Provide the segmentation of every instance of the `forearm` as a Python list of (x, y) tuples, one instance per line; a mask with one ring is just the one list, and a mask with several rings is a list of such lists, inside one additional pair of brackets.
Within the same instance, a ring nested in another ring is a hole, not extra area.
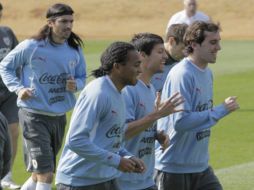
[(160, 118), (157, 112), (154, 112), (138, 120), (134, 121), (128, 123), (128, 126), (125, 132), (125, 139), (127, 140), (137, 135), (153, 125), (153, 124), (156, 120)]
[(85, 81), (86, 83), (85, 77), (80, 78), (75, 79), (76, 81), (76, 90), (78, 91), (82, 90), (85, 86)]
[(80, 156), (86, 159), (94, 162), (101, 163), (108, 165), (113, 166), (117, 168), (120, 162), (120, 156), (114, 153), (108, 151), (99, 147), (92, 142), (91, 142), (89, 138), (84, 138), (84, 136), (80, 138), (69, 138), (68, 137), (66, 146), (67, 146), (74, 152)]
[(14, 49), (1, 61), (0, 66), (0, 74), (3, 81), (7, 88), (12, 92), (16, 92), (22, 88), (24, 88), (24, 86), (20, 84), (20, 80), (17, 75), (17, 69), (21, 67), (22, 61), (20, 57), (15, 55), (15, 54), (17, 50), (15, 49)]
[[(183, 113), (183, 117), (177, 118), (174, 125), (176, 131), (187, 131), (198, 130), (202, 130), (210, 128), (215, 125), (218, 121), (226, 115), (228, 114), (228, 112), (224, 105), (222, 104), (218, 106), (217, 106), (212, 109), (199, 112), (195, 112)], [(181, 114), (180, 112), (178, 115)]]
[(129, 152), (124, 148), (122, 147), (119, 152), (119, 154), (121, 157), (128, 158), (135, 156)]
[(7, 68), (5, 68), (1, 66), (0, 67), (0, 71), (1, 77), (4, 83), (8, 89), (8, 90), (12, 92), (16, 92), (23, 88), (24, 88), (24, 86), (20, 84), (20, 80), (16, 75), (16, 70), (11, 70)]

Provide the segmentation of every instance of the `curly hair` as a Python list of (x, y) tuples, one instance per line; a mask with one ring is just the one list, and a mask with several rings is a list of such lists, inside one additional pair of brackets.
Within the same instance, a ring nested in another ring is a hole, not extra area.
[(184, 43), (186, 48), (186, 52), (188, 53), (192, 53), (193, 52), (192, 43), (194, 42), (200, 44), (204, 41), (206, 36), (205, 33), (206, 32), (216, 32), (221, 30), (219, 24), (217, 24), (210, 22), (198, 21), (196, 21), (188, 27), (184, 37)]
[(106, 75), (108, 75), (111, 71), (113, 67), (114, 63), (125, 65), (128, 60), (128, 55), (129, 51), (131, 51), (136, 50), (134, 46), (132, 44), (125, 42), (118, 41), (113, 43), (102, 53), (100, 61), (101, 61), (101, 66), (97, 69), (92, 71), (92, 75), (97, 78)]

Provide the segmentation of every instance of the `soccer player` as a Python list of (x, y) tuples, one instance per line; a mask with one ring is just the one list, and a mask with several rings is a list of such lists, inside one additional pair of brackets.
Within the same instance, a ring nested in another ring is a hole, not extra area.
[(222, 190), (222, 186), (208, 163), (209, 159), (208, 147), (212, 127), (222, 118), (239, 108), (236, 97), (232, 96), (225, 99), (223, 103), (217, 106), (213, 106), (213, 78), (212, 73), (208, 66), (209, 63), (215, 63), (218, 51), (221, 49), (220, 42), (220, 29), (218, 25), (213, 23), (208, 23), (200, 21), (195, 21), (187, 30), (184, 39), (188, 56), (179, 63), (170, 71), (165, 83), (162, 93), (162, 101), (176, 92), (180, 92), (183, 96), (185, 100), (183, 106), (184, 112), (176, 113), (158, 120), (158, 129), (167, 131), (170, 137), (170, 144), (169, 148), (162, 152), (159, 145), (156, 146), (156, 162), (155, 166), (156, 170), (155, 175), (156, 182), (160, 190), (168, 189), (175, 190)]
[(125, 106), (121, 91), (126, 85), (135, 85), (137, 82), (137, 77), (140, 72), (140, 59), (137, 51), (131, 44), (124, 42), (114, 42), (105, 50), (101, 57), (101, 65), (99, 69), (93, 71), (93, 75), (97, 78), (88, 84), (81, 93), (75, 106), (71, 120), (64, 147), (57, 170), (56, 178), (57, 190), (119, 190), (115, 180), (120, 175), (120, 171), (125, 172), (143, 172), (145, 169), (144, 163), (131, 155), (122, 148), (122, 144), (125, 127)]
[[(48, 22), (39, 32), (31, 38), (22, 42), (4, 58), (0, 65), (0, 73), (5, 84), (10, 91), (18, 93), (18, 98), (17, 103), (20, 108), (19, 113), (20, 125), (22, 125), (25, 149), (24, 153), (27, 170), (33, 174), (25, 183), (21, 189), (25, 190), (36, 189), (44, 190), (51, 189), (51, 185), (55, 168), (56, 156), (61, 146), (66, 122), (66, 118), (65, 113), (73, 108), (76, 101), (74, 93), (84, 87), (86, 74), (85, 69), (85, 62), (81, 47), (82, 41), (76, 34), (72, 32), (73, 20), (73, 11), (71, 7), (65, 4), (55, 4), (48, 9), (46, 16)], [(21, 66), (20, 78), (18, 78), (15, 71)]]
[[(10, 138), (12, 143), (12, 157), (11, 168), (7, 175), (3, 178), (1, 183), (2, 187), (12, 189), (16, 189), (20, 188), (20, 185), (18, 185), (13, 181), (12, 176), (12, 172), (11, 172), (14, 161), (16, 156), (18, 139), (19, 134), (18, 121), (18, 108), (16, 103), (17, 99), (17, 95), (13, 92), (11, 92), (7, 89), (2, 80), (0, 76), (0, 110), (2, 113), (6, 118), (8, 122), (8, 126), (10, 134)], [(0, 62), (18, 43), (18, 41), (15, 35), (12, 30), (8, 27), (4, 26), (0, 26)], [(0, 4), (0, 20), (2, 16), (3, 7), (1, 3)]]
[(181, 11), (174, 14), (170, 19), (167, 26), (167, 30), (172, 24), (180, 24), (184, 23), (189, 25), (193, 23), (195, 21), (203, 21), (207, 22), (211, 20), (210, 19), (209, 16), (208, 16), (202, 12), (197, 10), (198, 5), (197, 4), (197, 0), (183, 0), (184, 8), (185, 9)]
[(169, 72), (175, 64), (179, 62), (184, 56), (184, 47), (183, 38), (186, 30), (188, 26), (187, 24), (172, 24), (168, 29), (166, 34), (164, 46), (168, 57), (165, 63), (164, 67), (163, 72), (159, 73), (153, 75), (151, 81), (156, 91), (161, 92), (165, 81), (167, 76)]
[(168, 146), (168, 136), (163, 133), (162, 131), (158, 132), (155, 124), (156, 120), (177, 111), (179, 111), (174, 108), (182, 102), (181, 95), (177, 94), (162, 103), (155, 109), (156, 92), (153, 86), (150, 82), (151, 78), (155, 73), (162, 72), (167, 58), (167, 55), (165, 51), (163, 39), (158, 35), (150, 33), (135, 34), (131, 41), (139, 52), (141, 59), (141, 72), (138, 77), (138, 83), (134, 86), (128, 86), (124, 88), (123, 93), (126, 105), (126, 123), (127, 127), (126, 132), (126, 139), (125, 146), (126, 150), (144, 161), (145, 165), (147, 166), (147, 170), (143, 174), (135, 173), (123, 173), (118, 180), (118, 182), (122, 190), (138, 190), (142, 189), (151, 190), (157, 189), (153, 180), (154, 162), (154, 141), (158, 139), (164, 149)]
[[(9, 135), (8, 130), (8, 124), (6, 119), (2, 114), (0, 111), (0, 183), (1, 181), (1, 180), (9, 171), (11, 167), (11, 144)], [(1, 184), (0, 186), (0, 190), (2, 190)]]

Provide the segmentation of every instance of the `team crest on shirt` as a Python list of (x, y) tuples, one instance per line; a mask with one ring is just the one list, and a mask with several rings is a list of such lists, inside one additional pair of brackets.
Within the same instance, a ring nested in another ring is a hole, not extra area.
[(7, 46), (10, 46), (11, 44), (10, 38), (9, 37), (5, 37), (4, 36), (3, 41)]
[(112, 115), (117, 115), (117, 112), (116, 111), (112, 109), (111, 111)]
[(76, 65), (76, 61), (74, 60), (70, 60), (69, 63), (69, 67), (73, 69), (73, 67), (74, 69)]
[(36, 160), (34, 159), (32, 159), (32, 164), (35, 169), (37, 169), (38, 168), (38, 164)]
[(139, 102), (139, 104), (138, 104), (140, 108), (146, 110), (146, 107), (144, 103), (143, 102)]

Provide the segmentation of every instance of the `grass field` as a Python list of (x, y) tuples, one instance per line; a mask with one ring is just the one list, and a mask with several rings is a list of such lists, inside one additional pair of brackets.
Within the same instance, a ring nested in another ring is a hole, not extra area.
[[(254, 190), (254, 134), (253, 129), (254, 117), (254, 87), (254, 63), (253, 65), (254, 56), (253, 52), (254, 46), (254, 41), (225, 41), (221, 44), (223, 49), (219, 55), (217, 63), (211, 66), (215, 73), (214, 82), (214, 90), (215, 104), (219, 104), (221, 102), (227, 97), (233, 95), (237, 95), (241, 108), (240, 110), (225, 118), (217, 124), (217, 126), (213, 128), (210, 147), (211, 159), (210, 163), (214, 168), (220, 179), (223, 185), (225, 190)], [(111, 41), (87, 41), (85, 49), (88, 73), (99, 65), (99, 57), (102, 51)], [(23, 183), (29, 175), (25, 170), (23, 163), (22, 152), (22, 147), (20, 142), (19, 150), (14, 167), (14, 179), (19, 183)], [(91, 76), (88, 80), (92, 80)]]

